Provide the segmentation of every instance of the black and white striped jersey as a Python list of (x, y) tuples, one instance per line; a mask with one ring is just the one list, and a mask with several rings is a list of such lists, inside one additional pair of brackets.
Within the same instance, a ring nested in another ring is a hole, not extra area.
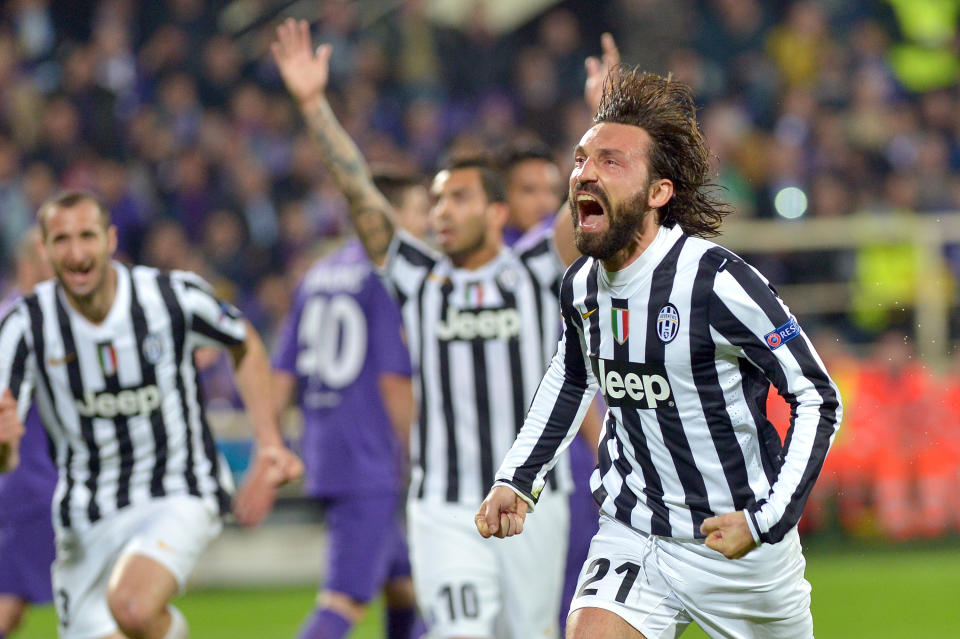
[[(476, 507), (493, 484), (496, 466), (513, 444), (555, 346), (558, 329), (556, 282), (562, 267), (552, 249), (552, 235), (516, 254), (505, 246), (494, 260), (476, 270), (463, 270), (401, 230), (393, 240), (384, 273), (400, 305), (415, 373), (419, 417), (411, 438), (412, 473), (410, 493), (414, 498), (459, 503)], [(560, 490), (570, 490), (569, 471), (564, 460), (550, 478)]]
[[(797, 522), (841, 419), (840, 396), (808, 338), (766, 280), (734, 254), (709, 241), (685, 235), (679, 226), (660, 230), (654, 241), (637, 260), (619, 272), (608, 273), (596, 259), (582, 258), (566, 271), (559, 298), (565, 326), (558, 350), (542, 382), (522, 430), (498, 472), (496, 479), (534, 500), (553, 461), (573, 437), (596, 389), (601, 390), (609, 407), (591, 488), (603, 512), (638, 530), (654, 535), (684, 539), (701, 538), (700, 524), (706, 517), (745, 509), (756, 540), (778, 542)], [(793, 417), (785, 445), (765, 416), (765, 403), (770, 382), (791, 405)]]
[(34, 398), (55, 449), (59, 478), (52, 505), (55, 527), (82, 531), (111, 512), (161, 496), (187, 494), (201, 497), (224, 513), (229, 507), (229, 490), (233, 488), (228, 469), (218, 459), (214, 441), (204, 415), (192, 352), (200, 346), (239, 346), (246, 337), (245, 322), (237, 309), (215, 298), (208, 284), (194, 274), (183, 272), (163, 273), (143, 266), (129, 267), (113, 262), (118, 277), (115, 303), (101, 324), (93, 324), (72, 308), (55, 279), (41, 284), (0, 323), (0, 389), (11, 388), (23, 420)]

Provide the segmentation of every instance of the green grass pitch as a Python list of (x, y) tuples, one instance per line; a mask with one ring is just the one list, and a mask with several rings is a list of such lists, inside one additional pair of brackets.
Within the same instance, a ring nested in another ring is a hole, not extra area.
[[(808, 551), (807, 579), (813, 584), (813, 612), (817, 639), (834, 639), (922, 637), (932, 639), (960, 638), (960, 547), (926, 548), (888, 548), (829, 550), (818, 544), (818, 548)], [(176, 603), (190, 620), (192, 639), (291, 639), (313, 603), (315, 593), (309, 588), (262, 590), (211, 590), (190, 592)], [(33, 610), (21, 632), (13, 636), (17, 639), (55, 639), (55, 621), (52, 609), (44, 607)], [(375, 639), (383, 636), (379, 610), (375, 609), (352, 635), (353, 639)], [(699, 639), (705, 636), (697, 627), (684, 633), (684, 639)]]

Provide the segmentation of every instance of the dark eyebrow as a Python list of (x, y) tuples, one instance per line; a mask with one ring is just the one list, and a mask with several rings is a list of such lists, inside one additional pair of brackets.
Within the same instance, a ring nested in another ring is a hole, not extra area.
[[(605, 148), (601, 148), (596, 151), (596, 155), (601, 157), (606, 156), (612, 156), (623, 157), (627, 155), (627, 153), (619, 149)], [(577, 144), (573, 150), (574, 155), (580, 153), (586, 155), (590, 155), (581, 145)]]
[(622, 157), (626, 155), (624, 151), (616, 149), (604, 148), (600, 148), (597, 153), (598, 156), (615, 156)]

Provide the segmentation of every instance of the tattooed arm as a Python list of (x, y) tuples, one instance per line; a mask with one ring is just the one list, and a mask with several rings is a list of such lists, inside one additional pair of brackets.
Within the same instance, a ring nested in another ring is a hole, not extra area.
[(331, 45), (322, 45), (314, 52), (312, 48), (308, 22), (288, 19), (277, 28), (277, 40), (271, 44), (271, 51), (288, 90), (299, 105), (304, 118), (321, 148), (325, 167), (348, 200), (350, 208), (350, 216), (359, 238), (372, 261), (380, 266), (384, 262), (395, 228), (391, 206), (374, 184), (369, 168), (359, 149), (337, 120), (325, 96), (325, 92), (329, 76), (329, 60), (332, 49)]

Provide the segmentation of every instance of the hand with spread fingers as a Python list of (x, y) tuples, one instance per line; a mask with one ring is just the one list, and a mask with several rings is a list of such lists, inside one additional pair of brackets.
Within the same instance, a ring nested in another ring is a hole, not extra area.
[(314, 50), (311, 43), (310, 27), (306, 21), (289, 18), (277, 27), (277, 38), (271, 45), (271, 52), (288, 90), (297, 101), (304, 103), (315, 97), (322, 96), (326, 89), (329, 78), (329, 61), (333, 46), (328, 44), (322, 45)]
[(587, 76), (584, 94), (585, 99), (593, 114), (597, 113), (603, 93), (603, 86), (607, 76), (613, 68), (620, 64), (620, 54), (613, 37), (610, 33), (604, 33), (601, 37), (602, 55), (600, 59), (594, 56), (588, 57), (585, 61)]
[(475, 523), (481, 536), (488, 538), (492, 536), (504, 538), (522, 533), (528, 505), (520, 496), (511, 489), (505, 486), (494, 486), (481, 505), (475, 517)]
[(16, 400), (9, 389), (5, 389), (0, 399), (0, 472), (9, 472), (16, 468), (19, 462), (19, 443), (24, 434), (24, 429), (18, 415)]
[(738, 511), (704, 519), (699, 530), (707, 536), (706, 541), (707, 546), (721, 553), (729, 559), (737, 559), (746, 555), (758, 545), (755, 541), (749, 528), (744, 511)]
[(234, 514), (238, 523), (249, 528), (259, 525), (271, 511), (274, 505), (278, 487), (303, 475), (302, 461), (286, 447), (279, 445), (273, 445), (258, 450), (254, 461), (234, 499)]

